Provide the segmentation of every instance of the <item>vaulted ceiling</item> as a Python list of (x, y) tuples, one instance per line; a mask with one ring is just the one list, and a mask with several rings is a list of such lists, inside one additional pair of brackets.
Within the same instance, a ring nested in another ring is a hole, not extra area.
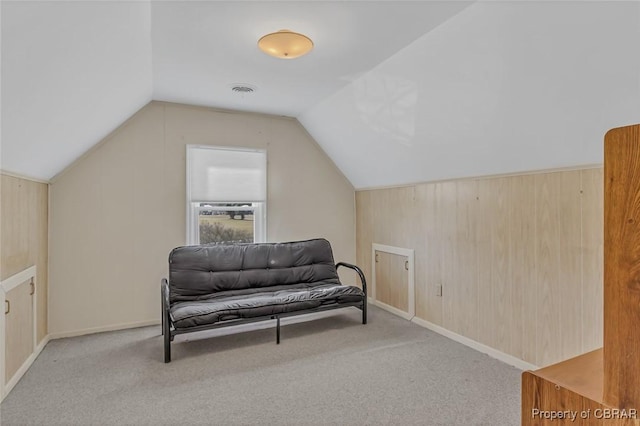
[[(312, 1), (273, 2), (223, 1), (71, 1), (1, 1), (2, 136), (0, 154), (2, 170), (46, 180), (54, 176), (152, 99), (297, 117), (357, 188), (587, 164), (601, 162), (601, 137), (608, 128), (639, 120), (640, 110), (640, 4), (636, 2), (600, 2)], [(305, 33), (315, 41), (313, 52), (297, 60), (280, 60), (262, 54), (255, 44), (261, 35), (286, 28)], [(238, 83), (255, 86), (255, 93), (241, 95), (230, 90)]]

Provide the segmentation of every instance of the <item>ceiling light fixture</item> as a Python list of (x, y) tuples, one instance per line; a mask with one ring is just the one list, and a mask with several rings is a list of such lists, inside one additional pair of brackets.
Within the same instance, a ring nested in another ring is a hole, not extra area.
[(269, 55), (283, 59), (293, 59), (304, 55), (313, 49), (314, 44), (310, 38), (304, 35), (288, 30), (285, 29), (268, 34), (259, 39), (258, 46), (262, 51)]

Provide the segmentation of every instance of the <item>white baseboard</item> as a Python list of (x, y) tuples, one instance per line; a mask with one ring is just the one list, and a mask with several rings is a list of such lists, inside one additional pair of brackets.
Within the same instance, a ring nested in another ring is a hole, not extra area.
[(49, 334), (42, 339), (42, 340), (37, 346), (32, 354), (28, 357), (20, 368), (16, 372), (13, 376), (6, 384), (1, 395), (0, 402), (6, 397), (32, 365), (44, 348), (49, 342), (51, 340)]
[(398, 316), (407, 320), (411, 321), (414, 316), (409, 313), (384, 303), (377, 300), (372, 300), (371, 298), (367, 298), (369, 299), (369, 303), (388, 311)]
[(511, 365), (522, 370), (537, 370), (539, 367), (513, 356), (500, 351), (471, 339), (448, 330), (442, 327), (417, 317), (414, 317), (411, 321), (416, 324), (426, 328), (457, 342), (465, 345), (480, 352), (484, 353), (507, 364)]
[(50, 333), (48, 337), (52, 340), (57, 339), (71, 337), (75, 337), (90, 334), (111, 331), (123, 330), (125, 329), (142, 327), (154, 325), (160, 325), (160, 319), (155, 320), (150, 320), (127, 323), (124, 323), (106, 326), (96, 327), (64, 332)]

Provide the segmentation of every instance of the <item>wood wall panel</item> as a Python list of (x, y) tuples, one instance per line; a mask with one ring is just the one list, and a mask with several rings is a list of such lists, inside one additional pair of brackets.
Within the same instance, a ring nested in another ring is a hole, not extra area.
[(494, 293), (495, 287), (491, 285), (492, 281), (491, 269), (493, 258), (492, 251), (493, 213), (494, 209), (493, 190), (490, 180), (480, 180), (478, 187), (478, 222), (482, 225), (478, 227), (476, 245), (478, 292), (477, 302), (478, 306), (478, 316), (476, 321), (478, 325), (478, 341), (483, 342), (489, 346), (496, 347), (495, 330), (496, 325), (494, 321), (496, 300)]
[(48, 332), (47, 315), (48, 265), (48, 185), (7, 175), (0, 174), (0, 281), (5, 279), (33, 265), (37, 267), (36, 290), (38, 294), (37, 316), (38, 320), (38, 341), (42, 340)]
[(603, 169), (590, 169), (581, 171), (582, 219), (582, 291), (583, 306), (581, 322), (583, 326), (582, 335), (583, 346), (585, 351), (590, 351), (602, 346), (603, 338), (603, 215), (604, 208), (603, 197)]
[(511, 351), (510, 321), (501, 320), (510, 318), (513, 307), (511, 303), (511, 284), (509, 280), (510, 271), (509, 257), (510, 211), (508, 203), (509, 191), (509, 181), (506, 177), (498, 179), (491, 179), (494, 183), (493, 187), (495, 216), (492, 221), (492, 279), (495, 301), (493, 314), (493, 321), (497, 326), (495, 331), (496, 335), (497, 348), (505, 353)]
[[(440, 250), (442, 235), (438, 220), (440, 187), (436, 185), (421, 184), (415, 187), (415, 210), (418, 217), (415, 224), (416, 230), (415, 265), (415, 300), (422, 303), (415, 302), (416, 316), (437, 324), (442, 324), (442, 297), (437, 296), (437, 287), (442, 281), (441, 262), (442, 254)], [(371, 191), (363, 191), (356, 194), (367, 193)]]
[(559, 247), (559, 241), (557, 237), (559, 232), (557, 204), (557, 196), (556, 192), (561, 182), (560, 175), (549, 175), (545, 174), (536, 176), (536, 273), (537, 287), (540, 294), (537, 302), (539, 306), (536, 321), (538, 325), (537, 336), (537, 360), (542, 365), (546, 365), (556, 361), (554, 357), (556, 352), (560, 352), (561, 338), (558, 325), (560, 318), (559, 314), (560, 304), (558, 286), (560, 282)]
[(463, 267), (456, 257), (456, 252), (455, 250), (457, 237), (456, 233), (457, 209), (457, 186), (455, 182), (439, 182), (441, 199), (438, 205), (438, 216), (439, 220), (438, 225), (441, 232), (440, 238), (441, 250), (441, 277), (440, 282), (443, 287), (443, 295), (445, 292), (448, 296), (443, 299), (443, 323), (446, 328), (457, 331), (458, 327), (457, 317), (461, 314), (455, 309), (458, 303), (459, 293), (458, 286), (449, 286), (456, 278), (456, 267)]
[[(424, 183), (406, 187), (356, 191), (357, 259), (370, 277), (371, 243), (413, 248), (416, 256), (416, 316), (535, 365), (547, 365), (602, 346), (602, 169), (586, 169), (503, 177)], [(442, 284), (443, 296), (436, 296), (436, 288)]]
[[(560, 322), (563, 326), (561, 330), (561, 358), (566, 359), (574, 357), (585, 352), (582, 342), (582, 284), (582, 242), (581, 229), (582, 225), (581, 212), (581, 173), (573, 172), (562, 172), (560, 176), (560, 186), (557, 200), (558, 204), (557, 210), (559, 249), (559, 280), (556, 284), (559, 306)], [(568, 302), (575, 298), (580, 299), (580, 303)]]
[(366, 281), (370, 286), (372, 275), (371, 251), (372, 245), (372, 235), (369, 231), (373, 229), (373, 209), (370, 208), (371, 204), (371, 192), (365, 191), (363, 192), (356, 192), (355, 196), (356, 210), (356, 263), (362, 270), (365, 276)]
[(537, 365), (537, 323), (530, 320), (536, 318), (539, 305), (537, 298), (539, 293), (536, 288), (536, 265), (535, 248), (536, 234), (535, 219), (536, 215), (535, 180), (535, 175), (526, 175), (511, 178), (509, 191), (510, 225), (510, 282), (512, 287), (511, 298), (512, 305), (510, 323), (515, 325), (511, 328), (511, 354)]
[(478, 219), (477, 210), (478, 206), (477, 193), (477, 184), (472, 180), (463, 185), (457, 185), (456, 192), (455, 232), (456, 237), (452, 239), (450, 249), (452, 258), (457, 257), (453, 263), (453, 281), (458, 282), (460, 286), (447, 286), (447, 295), (455, 299), (454, 304), (454, 311), (458, 314), (454, 315), (453, 331), (477, 340), (478, 328), (477, 318), (478, 314), (477, 296), (478, 298), (477, 283), (478, 279), (475, 250), (475, 243)]

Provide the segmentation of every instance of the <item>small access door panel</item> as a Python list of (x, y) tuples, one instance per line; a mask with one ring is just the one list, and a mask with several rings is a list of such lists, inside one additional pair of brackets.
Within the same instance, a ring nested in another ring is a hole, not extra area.
[(373, 244), (373, 287), (372, 296), (375, 304), (389, 311), (406, 319), (411, 319), (415, 315), (414, 294), (414, 282), (413, 267), (414, 259), (413, 250), (409, 249)]

